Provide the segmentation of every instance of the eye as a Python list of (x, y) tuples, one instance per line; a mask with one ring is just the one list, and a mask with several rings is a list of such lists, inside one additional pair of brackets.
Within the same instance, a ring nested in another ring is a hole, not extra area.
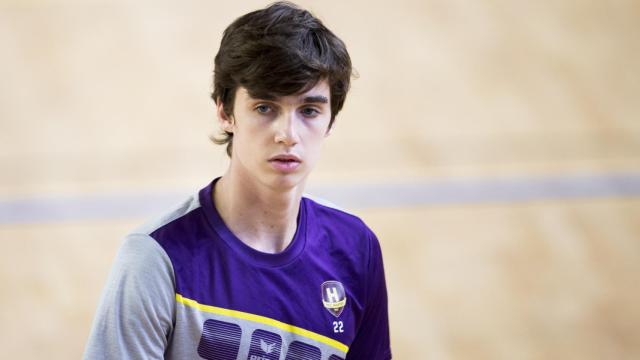
[(302, 109), (302, 114), (307, 117), (314, 117), (316, 116), (321, 112), (316, 109), (317, 108), (310, 107), (306, 107)]
[(264, 114), (268, 113), (272, 110), (270, 106), (265, 104), (260, 104), (255, 107), (255, 110), (259, 113)]

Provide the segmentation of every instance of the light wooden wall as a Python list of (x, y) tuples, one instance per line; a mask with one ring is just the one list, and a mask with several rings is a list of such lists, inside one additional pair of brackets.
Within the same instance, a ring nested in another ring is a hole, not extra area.
[[(390, 299), (393, 350), (398, 359), (634, 359), (640, 357), (640, 294), (635, 284), (640, 268), (640, 205), (637, 176), (640, 172), (640, 4), (633, 1), (387, 1), (302, 1), (346, 42), (359, 76), (325, 146), (323, 157), (310, 181), (310, 187), (396, 184), (400, 193), (405, 183), (516, 181), (527, 186), (548, 178), (576, 179), (582, 176), (622, 175), (630, 185), (620, 192), (614, 183), (608, 191), (569, 197), (507, 198), (352, 208), (377, 232), (384, 250)], [(0, 283), (2, 287), (0, 344), (7, 359), (67, 359), (80, 357), (100, 291), (121, 238), (149, 214), (61, 217), (21, 218), (15, 204), (87, 199), (96, 196), (174, 193), (195, 190), (226, 169), (224, 150), (209, 143), (208, 135), (215, 131), (212, 103), (209, 98), (212, 64), (223, 29), (237, 16), (263, 6), (266, 2), (6, 0), (0, 2), (0, 221)]]

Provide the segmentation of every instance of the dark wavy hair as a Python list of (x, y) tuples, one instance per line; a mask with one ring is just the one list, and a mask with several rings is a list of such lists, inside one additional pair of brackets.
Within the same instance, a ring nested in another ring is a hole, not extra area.
[[(219, 50), (215, 58), (212, 99), (218, 104), (222, 103), (225, 114), (232, 117), (236, 90), (241, 86), (247, 89), (250, 96), (256, 98), (271, 98), (301, 93), (308, 90), (324, 79), (328, 81), (330, 92), (331, 117), (329, 128), (333, 125), (336, 116), (343, 107), (350, 84), (352, 73), (351, 60), (344, 43), (309, 12), (289, 2), (277, 2), (265, 8), (251, 12), (237, 19), (225, 29)], [(223, 132), (219, 138), (212, 136), (212, 141), (221, 145), (227, 144), (227, 153), (231, 158), (233, 138), (233, 133)]]

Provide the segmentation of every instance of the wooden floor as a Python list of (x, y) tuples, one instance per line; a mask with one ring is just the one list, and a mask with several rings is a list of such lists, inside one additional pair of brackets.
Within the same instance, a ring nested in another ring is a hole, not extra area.
[[(223, 29), (237, 16), (267, 4), (263, 2), (167, 2), (6, 0), (0, 2), (0, 242), (0, 283), (2, 287), (0, 344), (7, 359), (73, 359), (81, 356), (101, 288), (123, 235), (155, 212), (123, 216), (48, 213), (36, 219), (22, 214), (16, 204), (87, 199), (112, 193), (121, 199), (142, 193), (159, 194), (196, 190), (227, 167), (224, 151), (207, 140), (216, 129), (209, 93), (212, 63)], [(408, 0), (389, 2), (302, 1), (346, 42), (359, 75), (309, 185), (321, 188), (394, 183), (402, 193), (402, 184), (520, 179), (525, 185), (543, 179), (626, 174), (637, 190), (640, 167), (640, 4), (632, 1), (596, 1), (488, 2)], [(516, 198), (394, 204), (387, 206), (356, 206), (352, 209), (375, 230), (383, 246), (390, 300), (393, 351), (396, 359), (640, 359), (640, 291), (636, 285), (640, 267), (640, 191), (619, 191), (610, 183), (605, 191), (570, 197)]]

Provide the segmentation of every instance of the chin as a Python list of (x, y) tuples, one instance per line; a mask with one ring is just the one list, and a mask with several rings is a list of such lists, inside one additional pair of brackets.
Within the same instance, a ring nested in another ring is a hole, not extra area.
[(293, 173), (291, 174), (271, 174), (266, 180), (267, 186), (275, 190), (284, 191), (291, 190), (304, 185), (308, 174)]

